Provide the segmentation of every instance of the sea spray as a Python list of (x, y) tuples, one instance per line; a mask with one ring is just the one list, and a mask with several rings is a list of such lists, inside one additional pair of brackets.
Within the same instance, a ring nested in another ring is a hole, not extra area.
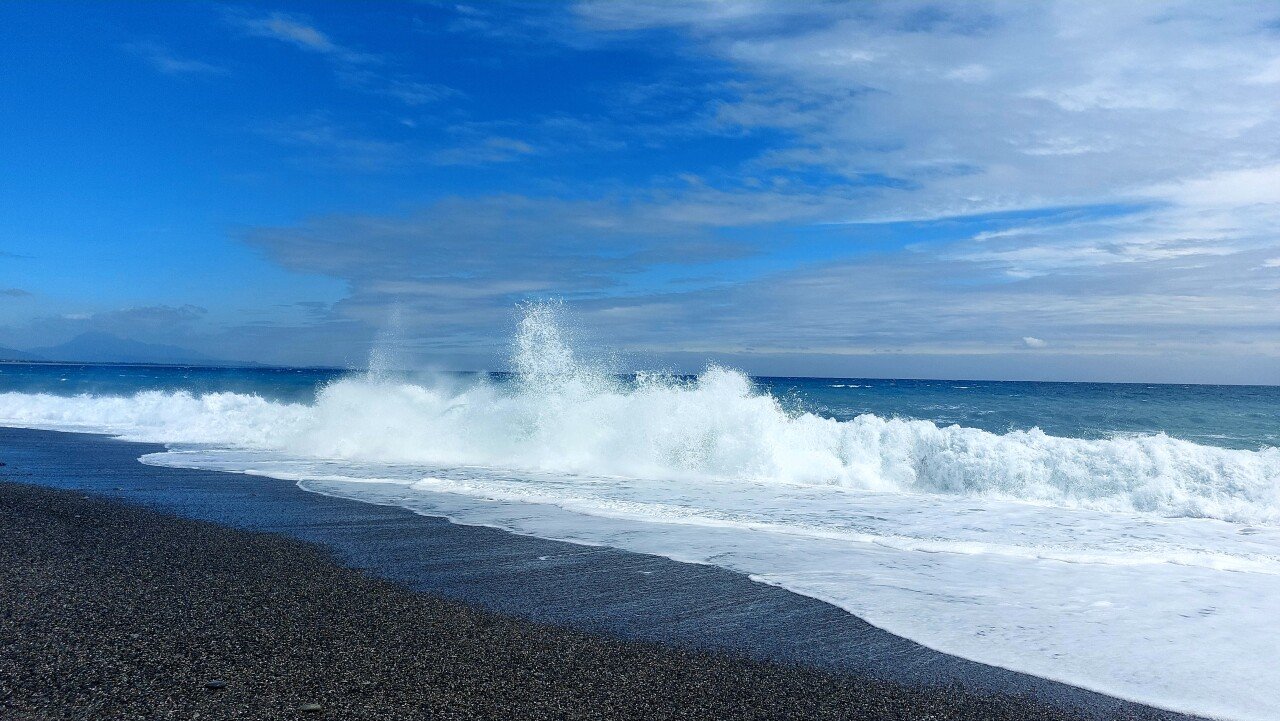
[(312, 404), (282, 403), (237, 393), (142, 392), (130, 397), (0, 393), (0, 424), (108, 432), (130, 439), (262, 449), (311, 458), (426, 465), (456, 465), (614, 477), (841, 487), (849, 489), (998, 498), (1080, 508), (1210, 518), (1257, 524), (1280, 524), (1280, 449), (1238, 450), (1202, 445), (1157, 434), (1088, 439), (1054, 437), (1035, 429), (997, 433), (918, 420), (862, 415), (843, 421), (788, 409), (739, 371), (712, 366), (693, 379), (657, 374), (622, 379), (581, 360), (566, 337), (557, 305), (525, 305), (513, 345), (514, 380), (482, 378), (464, 381), (446, 374), (410, 382), (385, 371), (352, 374), (323, 387)]

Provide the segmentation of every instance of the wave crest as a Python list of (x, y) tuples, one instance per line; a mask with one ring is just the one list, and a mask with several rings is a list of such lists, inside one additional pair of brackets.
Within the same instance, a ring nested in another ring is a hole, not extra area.
[(551, 306), (531, 306), (525, 311), (515, 343), (515, 382), (496, 382), (487, 378), (465, 383), (443, 375), (427, 383), (405, 383), (382, 371), (349, 376), (322, 388), (313, 404), (289, 404), (238, 393), (141, 392), (130, 397), (0, 393), (0, 424), (104, 432), (139, 441), (210, 444), (275, 451), (292, 456), (434, 466), (467, 465), (647, 479), (821, 485), (880, 491), (985, 496), (1102, 510), (1133, 511), (1254, 523), (1280, 523), (1280, 448), (1249, 451), (1205, 446), (1156, 434), (1093, 440), (1052, 437), (1036, 429), (997, 434), (971, 428), (865, 415), (846, 421), (787, 411), (776, 398), (755, 388), (746, 374), (712, 366), (695, 379), (643, 374), (624, 382), (576, 359)]
[(838, 486), (864, 490), (989, 496), (1059, 505), (1260, 523), (1280, 523), (1280, 449), (1249, 451), (1205, 446), (1156, 434), (1097, 440), (1060, 438), (1035, 430), (996, 434), (971, 428), (865, 415), (843, 422), (806, 413), (788, 413), (773, 396), (757, 391), (745, 374), (714, 366), (693, 380), (647, 376), (630, 383), (611, 379), (543, 385), (481, 381), (461, 386), (396, 382), (362, 375), (345, 378), (321, 390), (314, 404), (288, 404), (237, 393), (144, 392), (128, 397), (0, 393), (0, 421), (6, 425), (105, 432), (140, 441), (211, 444), (270, 450), (296, 456), (416, 465), (469, 465), (605, 476)]

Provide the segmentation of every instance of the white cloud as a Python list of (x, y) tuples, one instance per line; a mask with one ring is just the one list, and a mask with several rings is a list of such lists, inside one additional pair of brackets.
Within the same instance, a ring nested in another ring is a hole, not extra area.
[(950, 79), (968, 83), (977, 83), (985, 81), (991, 77), (991, 71), (987, 66), (977, 63), (971, 63), (960, 67), (955, 68), (946, 72), (943, 77)]
[(355, 135), (321, 114), (263, 125), (253, 129), (259, 134), (283, 146), (300, 149), (299, 162), (351, 171), (372, 172), (398, 167), (422, 160), (403, 144)]
[(227, 72), (226, 68), (204, 61), (180, 57), (164, 46), (156, 43), (146, 42), (126, 44), (122, 48), (143, 58), (153, 66), (159, 72), (170, 75), (221, 75)]
[(517, 139), (499, 136), (491, 136), (468, 144), (439, 151), (429, 156), (432, 162), (442, 165), (479, 165), (491, 163), (514, 161), (530, 155), (537, 154), (538, 149), (528, 143)]
[(1030, 336), (1026, 336), (1022, 338), (1022, 343), (1029, 348), (1037, 349), (1046, 347), (1049, 344), (1044, 340)]
[(1164, 198), (1184, 206), (1230, 208), (1260, 204), (1280, 204), (1280, 162), (1262, 166), (1219, 170), (1200, 177), (1189, 178), (1178, 182), (1156, 185), (1145, 192), (1153, 196)]
[[(744, 72), (737, 95), (719, 104), (717, 122), (747, 131), (780, 130), (793, 141), (773, 145), (747, 166), (755, 176), (813, 168), (850, 179), (853, 188), (838, 183), (791, 192), (746, 188), (733, 192), (692, 189), (672, 205), (676, 212), (731, 216), (734, 205), (752, 209), (739, 217), (861, 223), (1086, 206), (1129, 207), (1127, 214), (1111, 211), (1038, 221), (1025, 227), (999, 230), (941, 249), (943, 257), (983, 264), (1010, 279), (1099, 272), (1112, 266), (1191, 264), (1221, 258), (1236, 268), (1238, 280), (1264, 293), (1267, 281), (1248, 271), (1259, 266), (1258, 253), (1280, 248), (1280, 96), (1259, 91), (1280, 62), (1280, 39), (1272, 7), (1236, 3), (1216, 10), (1197, 2), (1123, 3), (1078, 0), (1016, 4), (980, 2), (941, 7), (923, 2), (834, 4), (744, 3), (729, 12), (715, 0), (704, 0), (669, 13), (659, 4), (642, 4), (622, 13), (591, 1), (577, 6), (584, 25), (596, 31), (673, 27), (685, 32), (695, 48)], [(868, 175), (892, 179), (885, 187), (856, 185)]]
[[(791, 150), (772, 148), (768, 156), (781, 171), (805, 163), (855, 179), (872, 172), (914, 185), (913, 193), (886, 191), (848, 205), (848, 219), (925, 217), (1123, 200), (1132, 189), (1239, 168), (1246, 157), (1259, 166), (1280, 158), (1280, 100), (1259, 90), (1255, 80), (1280, 54), (1280, 34), (1265, 29), (1275, 13), (1265, 5), (1238, 4), (1216, 13), (1198, 2), (1118, 3), (1107, 2), (967, 3), (944, 7), (922, 2), (802, 4), (779, 1), (743, 3), (693, 2), (673, 11), (667, 3), (629, 5), (625, 13), (606, 3), (585, 2), (577, 7), (586, 27), (601, 31), (673, 26), (687, 33), (696, 47), (748, 74), (742, 94), (721, 104), (718, 121), (748, 130), (777, 129), (795, 135)], [(939, 173), (938, 168), (964, 168), (964, 172)]]
[(462, 93), (443, 85), (424, 81), (395, 70), (394, 64), (381, 56), (356, 50), (336, 42), (328, 34), (301, 17), (278, 12), (263, 16), (253, 16), (233, 12), (228, 15), (229, 20), (249, 35), (283, 42), (302, 50), (323, 56), (333, 65), (335, 78), (344, 87), (353, 90), (396, 99), (408, 106), (414, 107), (460, 97)]
[(347, 55), (349, 51), (342, 48), (334, 42), (323, 32), (298, 18), (284, 13), (277, 12), (263, 17), (243, 19), (243, 25), (249, 33), (257, 36), (276, 39), (294, 45), (299, 48), (314, 52)]
[(1280, 83), (1280, 57), (1276, 57), (1264, 66), (1257, 74), (1250, 77), (1248, 82), (1259, 84), (1271, 84)]

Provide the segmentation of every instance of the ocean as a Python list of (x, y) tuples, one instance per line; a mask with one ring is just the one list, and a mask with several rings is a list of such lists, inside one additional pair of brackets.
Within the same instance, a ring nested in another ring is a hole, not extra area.
[(412, 373), (374, 365), (369, 371), (0, 363), (0, 425), (107, 433), (128, 440), (164, 443), (168, 451), (142, 456), (142, 463), (264, 475), (294, 481), (303, 489), (556, 540), (607, 546), (724, 567), (843, 608), (882, 628), (944, 652), (1165, 708), (1233, 719), (1280, 719), (1280, 387), (860, 379), (756, 378), (715, 366), (696, 376), (618, 372), (567, 343), (552, 314), (534, 309), (521, 321), (509, 374)]

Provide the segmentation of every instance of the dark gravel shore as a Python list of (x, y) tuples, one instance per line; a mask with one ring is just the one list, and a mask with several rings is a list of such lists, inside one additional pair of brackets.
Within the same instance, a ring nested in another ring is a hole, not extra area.
[[(82, 494), (0, 482), (0, 561), (6, 573), (0, 587), (0, 719), (178, 718), (241, 719), (312, 717), (388, 719), (411, 718), (641, 718), (1066, 719), (1075, 717), (1028, 700), (945, 689), (913, 689), (891, 683), (590, 635), (504, 616), (408, 590), (336, 564), (322, 548), (272, 535), (239, 531)], [(1159, 718), (1156, 712), (1127, 708), (1124, 718)], [(216, 678), (224, 688), (206, 688)]]

